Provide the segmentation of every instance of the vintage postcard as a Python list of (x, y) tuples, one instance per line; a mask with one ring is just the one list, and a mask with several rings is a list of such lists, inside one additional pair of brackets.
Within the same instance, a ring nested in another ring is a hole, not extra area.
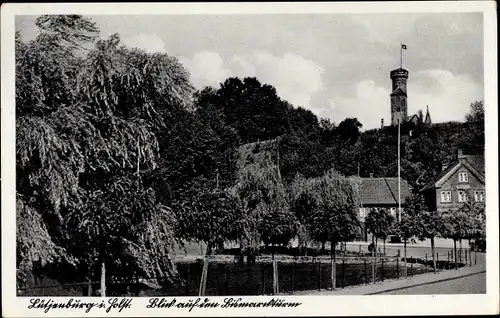
[(498, 233), (498, 119), (496, 9), (494, 1), (453, 1), (445, 2), (357, 2), (335, 3), (3, 4), (2, 9), (2, 106), (2, 317), (73, 316), (242, 316), (492, 314), (499, 312)]

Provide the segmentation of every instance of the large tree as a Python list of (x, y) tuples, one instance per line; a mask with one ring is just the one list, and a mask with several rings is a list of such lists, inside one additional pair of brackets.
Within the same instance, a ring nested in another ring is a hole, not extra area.
[(318, 242), (330, 242), (331, 250), (331, 273), (332, 289), (335, 289), (336, 281), (336, 257), (335, 248), (337, 243), (351, 240), (359, 233), (360, 225), (358, 218), (359, 196), (359, 182), (352, 178), (346, 178), (334, 171), (330, 170), (316, 182), (316, 190), (321, 198), (319, 209), (310, 212), (307, 219), (311, 233), (311, 237)]
[[(118, 35), (113, 35), (105, 40), (97, 40), (98, 30), (90, 20), (76, 15), (65, 16), (51, 15), (38, 18), (39, 37), (25, 44), (16, 36), (16, 93), (18, 225), (18, 253), (20, 266), (28, 269), (35, 263), (42, 265), (52, 261), (55, 253), (67, 256), (73, 262), (64, 262), (59, 266), (70, 265), (71, 279), (82, 280), (80, 273), (90, 279), (99, 272), (97, 266), (106, 264), (113, 270), (112, 275), (136, 275), (172, 277), (175, 270), (170, 258), (170, 245), (173, 241), (173, 218), (170, 210), (156, 201), (154, 191), (144, 185), (138, 171), (155, 168), (158, 152), (157, 132), (165, 128), (164, 115), (172, 108), (189, 106), (192, 91), (187, 72), (177, 60), (165, 54), (151, 54), (121, 46)], [(40, 233), (48, 244), (39, 245), (29, 240)], [(28, 215), (37, 220), (37, 228), (32, 228)]]
[[(288, 207), (288, 195), (279, 170), (277, 140), (272, 141), (258, 142), (244, 145), (238, 149), (237, 172), (237, 178), (233, 189), (239, 198), (244, 214), (244, 220), (240, 237), (242, 254), (246, 253), (248, 262), (252, 263), (258, 246), (264, 238), (270, 243), (276, 243), (278, 239), (291, 238), (295, 233), (295, 223)], [(289, 218), (278, 228), (271, 230), (271, 226), (275, 225), (274, 217), (281, 220)]]
[(424, 199), (422, 195), (418, 194), (413, 194), (405, 200), (405, 204), (401, 214), (401, 220), (400, 220), (394, 224), (394, 228), (395, 232), (403, 239), (403, 252), (404, 268), (405, 278), (407, 275), (407, 269), (406, 265), (407, 257), (407, 243), (409, 239), (420, 234), (420, 222), (418, 217), (422, 213), (424, 213), (428, 210)]

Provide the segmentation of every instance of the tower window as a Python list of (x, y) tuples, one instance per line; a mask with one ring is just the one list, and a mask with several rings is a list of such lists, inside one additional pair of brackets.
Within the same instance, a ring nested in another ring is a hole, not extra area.
[(402, 100), (401, 101), (401, 106), (404, 107), (406, 106), (406, 100), (404, 99)]
[(396, 107), (396, 111), (399, 112), (401, 111), (401, 108), (400, 107)]

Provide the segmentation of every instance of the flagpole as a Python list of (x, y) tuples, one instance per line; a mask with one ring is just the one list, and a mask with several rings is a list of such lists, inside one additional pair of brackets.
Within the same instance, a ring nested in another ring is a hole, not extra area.
[(401, 41), (400, 46), (400, 68), (403, 68), (402, 62), (403, 58), (403, 52), (402, 54), (403, 50), (403, 45)]
[(400, 117), (398, 120), (398, 196), (399, 214), (399, 223), (401, 220), (401, 187), (400, 168)]

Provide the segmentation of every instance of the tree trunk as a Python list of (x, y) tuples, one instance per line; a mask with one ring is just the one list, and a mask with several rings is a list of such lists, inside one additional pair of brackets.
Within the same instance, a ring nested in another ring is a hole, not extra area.
[(462, 249), (463, 251), (462, 246), (462, 240), (460, 237), (459, 241), (459, 245), (460, 253), (459, 251), (460, 259), (461, 264), (462, 262), (462, 253), (463, 255)]
[(245, 264), (244, 263), (244, 255), (243, 240), (244, 239), (240, 238), (240, 254), (238, 258), (238, 263), (241, 265)]
[(100, 292), (102, 297), (105, 297), (106, 293), (105, 276), (105, 265), (104, 258), (101, 263), (101, 277), (100, 288)]
[(199, 292), (199, 296), (203, 296), (205, 295), (207, 276), (208, 272), (209, 258), (211, 251), (211, 245), (207, 243), (206, 251), (204, 259), (203, 267), (200, 282)]
[(322, 242), (321, 252), (324, 253), (326, 249), (325, 246), (325, 242)]
[(386, 254), (386, 238), (384, 238), (383, 243), (383, 253), (385, 257)]
[(332, 290), (335, 290), (336, 284), (336, 256), (335, 247), (336, 243), (333, 241), (331, 241), (331, 276)]
[(376, 253), (375, 240), (373, 234), (372, 237), (372, 272), (372, 283), (375, 284), (375, 276), (376, 258)]
[(435, 247), (434, 236), (432, 236), (431, 239), (431, 250), (433, 262), (433, 270), (435, 274), (436, 272), (436, 262)]
[(406, 279), (407, 277), (407, 242), (406, 238), (403, 239), (404, 243), (404, 275)]
[(90, 296), (88, 297), (92, 296), (92, 289), (91, 278), (89, 277), (86, 279), (88, 280), (87, 291), (87, 296)]
[(457, 252), (456, 239), (453, 239), (454, 243), (454, 259), (455, 267), (456, 271), (458, 269), (457, 256)]

